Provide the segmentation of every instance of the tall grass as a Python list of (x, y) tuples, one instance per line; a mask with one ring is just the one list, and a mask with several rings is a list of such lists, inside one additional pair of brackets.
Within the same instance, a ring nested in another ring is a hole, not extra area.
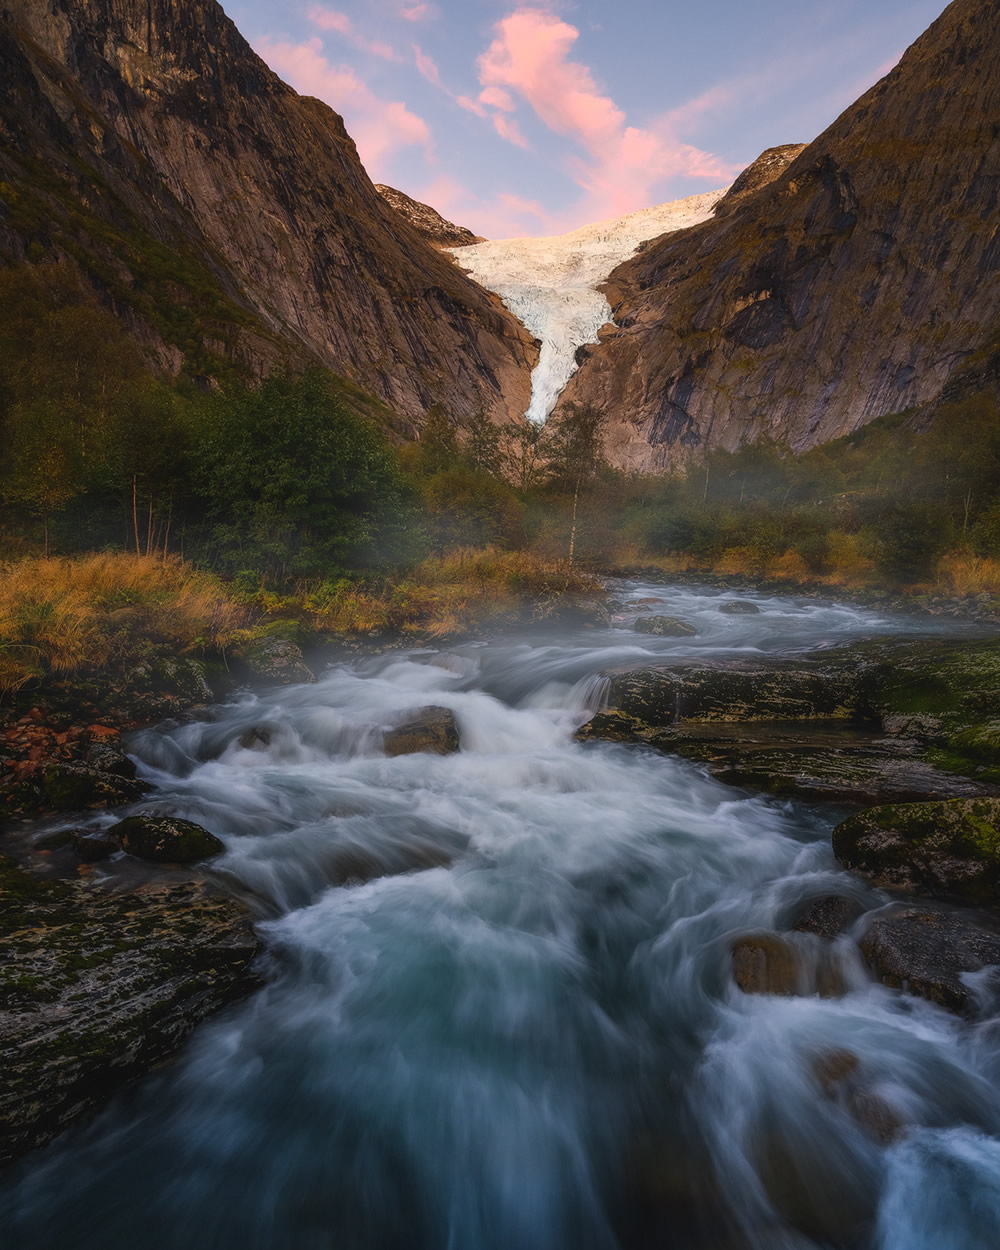
[(176, 559), (164, 560), (116, 553), (90, 555), (78, 558), (29, 558), (0, 564), (0, 691), (13, 691), (32, 679), (52, 674), (69, 674), (128, 660), (145, 641), (168, 643), (183, 652), (198, 649), (225, 650), (242, 636), (248, 621), (247, 609), (233, 602), (218, 579)]

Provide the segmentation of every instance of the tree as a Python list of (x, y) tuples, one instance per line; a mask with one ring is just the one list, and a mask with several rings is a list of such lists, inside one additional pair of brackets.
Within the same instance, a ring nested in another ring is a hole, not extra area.
[(575, 551), (580, 493), (583, 483), (594, 476), (605, 462), (603, 452), (604, 413), (590, 405), (567, 402), (559, 411), (558, 415), (551, 418), (546, 428), (545, 448), (548, 460), (547, 470), (550, 481), (558, 487), (572, 492), (573, 504), (568, 553), (569, 569), (573, 567)]

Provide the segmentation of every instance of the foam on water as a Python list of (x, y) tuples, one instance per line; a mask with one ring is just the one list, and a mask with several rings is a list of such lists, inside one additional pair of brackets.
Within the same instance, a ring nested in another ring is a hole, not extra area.
[[(927, 1003), (872, 984), (847, 938), (830, 957), (810, 935), (800, 935), (804, 954), (837, 959), (843, 997), (746, 997), (731, 982), (729, 945), (737, 934), (788, 926), (804, 902), (837, 889), (874, 908), (883, 898), (837, 868), (827, 836), (836, 814), (725, 789), (690, 764), (639, 749), (573, 742), (572, 732), (601, 700), (606, 665), (674, 654), (794, 651), (872, 634), (921, 628), (844, 606), (758, 597), (759, 617), (724, 617), (715, 592), (631, 586), (625, 599), (663, 598), (633, 611), (669, 611), (699, 625), (696, 639), (655, 639), (623, 629), (393, 656), (332, 670), (320, 683), (242, 699), (207, 721), (140, 734), (134, 748), (158, 792), (142, 805), (202, 821), (227, 843), (218, 878), (259, 899), (268, 953), (266, 989), (199, 1031), (176, 1066), (19, 1170), (0, 1194), (0, 1224), (19, 1250), (148, 1247), (152, 1250), (443, 1250), (639, 1250), (667, 1244), (680, 1250), (985, 1250), (1000, 1223), (1000, 1049), (995, 1024), (968, 1025)], [(383, 730), (428, 702), (453, 708), (463, 734), (459, 755), (384, 757)], [(822, 1089), (821, 1064), (849, 1052), (855, 1060), (850, 1098)], [(883, 1142), (857, 1118), (859, 1096), (906, 1128)]]

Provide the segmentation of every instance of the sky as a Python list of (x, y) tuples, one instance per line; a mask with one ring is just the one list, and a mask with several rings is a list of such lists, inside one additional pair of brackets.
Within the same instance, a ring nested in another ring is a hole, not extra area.
[(553, 234), (664, 202), (725, 186), (767, 146), (811, 140), (896, 63), (905, 49), (944, 10), (945, 0), (589, 0), (528, 4), (480, 0), (222, 0), (226, 11), (264, 60), (300, 93), (319, 97), (341, 114), (372, 180), (392, 185), (487, 238)]

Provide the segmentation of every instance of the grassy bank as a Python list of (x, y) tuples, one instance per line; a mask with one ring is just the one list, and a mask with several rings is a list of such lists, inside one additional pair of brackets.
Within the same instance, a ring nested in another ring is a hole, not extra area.
[(369, 635), (373, 632), (434, 639), (518, 622), (526, 616), (541, 620), (566, 597), (600, 595), (597, 579), (527, 553), (464, 549), (421, 562), (397, 579), (350, 579), (302, 584), (283, 593), (240, 586), (174, 557), (135, 556), (125, 553), (102, 553), (69, 558), (25, 557), (0, 564), (0, 698), (44, 682), (46, 678), (127, 666), (152, 648), (225, 657), (265, 634), (285, 630), (308, 642), (309, 634)]

